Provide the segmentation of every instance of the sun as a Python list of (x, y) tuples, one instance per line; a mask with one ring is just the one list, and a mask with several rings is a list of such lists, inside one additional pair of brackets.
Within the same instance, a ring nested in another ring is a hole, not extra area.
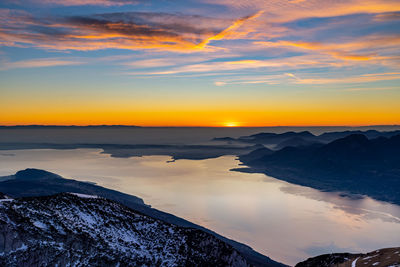
[(230, 122), (232, 121), (223, 123), (224, 126), (227, 127), (238, 127), (239, 125), (239, 123), (237, 122)]

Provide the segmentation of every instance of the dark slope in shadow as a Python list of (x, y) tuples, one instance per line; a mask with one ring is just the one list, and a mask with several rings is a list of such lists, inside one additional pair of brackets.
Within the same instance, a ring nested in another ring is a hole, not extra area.
[(400, 187), (400, 134), (389, 138), (381, 137), (370, 140), (363, 135), (354, 134), (323, 145), (313, 145), (301, 147), (287, 147), (273, 153), (266, 151), (256, 154), (254, 152), (238, 157), (248, 168), (234, 169), (239, 171), (263, 173), (292, 183), (312, 187), (320, 190), (335, 191), (340, 191), (370, 196), (375, 199), (394, 203), (400, 205), (400, 195), (398, 191)]

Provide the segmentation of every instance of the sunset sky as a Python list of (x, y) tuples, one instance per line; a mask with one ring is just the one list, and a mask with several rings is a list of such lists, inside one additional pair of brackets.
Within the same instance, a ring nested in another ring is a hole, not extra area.
[(288, 125), (367, 125), (400, 124), (400, 0), (392, 0), (196, 0), (2, 0), (0, 6), (0, 125), (33, 124), (85, 125), (102, 124), (120, 124), (150, 126), (265, 126)]

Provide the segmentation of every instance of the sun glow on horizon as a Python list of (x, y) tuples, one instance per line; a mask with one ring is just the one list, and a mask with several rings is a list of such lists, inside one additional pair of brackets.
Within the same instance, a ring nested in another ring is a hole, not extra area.
[(237, 122), (234, 122), (231, 121), (223, 123), (224, 126), (227, 127), (238, 127), (241, 125)]

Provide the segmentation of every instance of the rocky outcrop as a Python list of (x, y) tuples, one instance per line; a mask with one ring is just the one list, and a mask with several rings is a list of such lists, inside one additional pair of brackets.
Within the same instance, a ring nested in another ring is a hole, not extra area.
[(395, 248), (390, 248), (382, 249), (371, 252), (364, 254), (337, 253), (331, 254), (327, 254), (311, 258), (297, 264), (296, 267), (360, 267), (358, 266), (367, 267), (400, 267), (400, 247)]
[(116, 202), (95, 196), (69, 193), (63, 193), (53, 196), (16, 199), (3, 199), (0, 203), (0, 266), (154, 266), (248, 266), (247, 262), (233, 247), (211, 235), (200, 230), (180, 227), (157, 220), (134, 211)]

